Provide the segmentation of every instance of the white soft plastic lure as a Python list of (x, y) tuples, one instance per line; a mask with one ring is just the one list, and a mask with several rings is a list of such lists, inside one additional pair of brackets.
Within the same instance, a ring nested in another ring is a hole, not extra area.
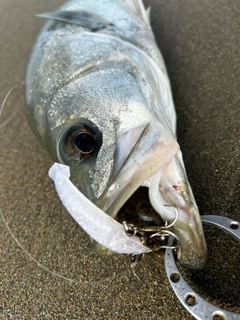
[(206, 246), (198, 210), (186, 174), (180, 150), (176, 138), (176, 116), (172, 98), (170, 84), (162, 57), (156, 45), (149, 21), (149, 11), (145, 10), (141, 0), (75, 0), (67, 3), (58, 12), (39, 15), (49, 20), (37, 40), (29, 63), (26, 81), (26, 93), (28, 118), (33, 131), (55, 161), (70, 167), (70, 181), (60, 165), (55, 164), (50, 173), (61, 199), (69, 212), (90, 236), (99, 243), (96, 247), (98, 252), (109, 253), (104, 247), (120, 253), (139, 253), (148, 251), (136, 237), (129, 238), (125, 235), (121, 224), (116, 221), (118, 212), (131, 195), (142, 185), (149, 187), (149, 197), (154, 210), (166, 221), (172, 221), (176, 215), (170, 205), (178, 209), (179, 217), (172, 229), (182, 243), (177, 252), (180, 262), (188, 267), (199, 268), (203, 266), (206, 260)]
[(144, 253), (150, 250), (142, 244), (137, 236), (129, 237), (124, 234), (122, 225), (98, 208), (77, 189), (69, 179), (70, 175), (69, 167), (61, 164), (55, 163), (49, 171), (49, 176), (54, 180), (57, 191), (61, 200), (68, 211), (76, 221), (92, 238), (105, 247), (118, 253), (137, 254)]

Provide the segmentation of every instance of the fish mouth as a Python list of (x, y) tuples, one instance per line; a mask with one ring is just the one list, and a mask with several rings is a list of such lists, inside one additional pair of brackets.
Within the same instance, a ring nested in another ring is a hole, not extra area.
[(120, 253), (146, 253), (150, 249), (143, 245), (137, 236), (129, 237), (124, 233), (123, 226), (117, 220), (117, 215), (120, 209), (136, 190), (142, 185), (149, 186), (149, 197), (151, 204), (156, 212), (165, 221), (171, 223), (175, 218), (174, 210), (168, 206), (176, 207), (180, 215), (171, 230), (180, 240), (180, 245), (177, 251), (177, 256), (181, 264), (189, 268), (199, 269), (203, 267), (206, 261), (206, 246), (201, 222), (196, 204), (189, 184), (187, 179), (178, 144), (172, 135), (159, 123), (143, 124), (135, 136), (136, 143), (132, 143), (131, 151), (121, 161), (117, 161), (117, 169), (113, 170), (114, 174), (105, 192), (93, 203), (86, 198), (68, 179), (58, 172), (60, 164), (56, 164), (50, 170), (49, 175), (55, 182), (55, 186), (64, 205), (72, 216), (94, 241), (94, 247), (99, 254), (109, 254), (113, 251)]
[[(164, 221), (169, 224), (173, 222), (176, 216), (174, 208), (178, 209), (178, 218), (170, 230), (179, 238), (181, 244), (177, 250), (177, 257), (181, 264), (189, 268), (198, 269), (202, 268), (205, 264), (207, 259), (207, 250), (201, 221), (198, 210), (185, 170), (181, 152), (175, 139), (159, 125), (153, 124), (153, 126), (147, 125), (144, 130), (144, 132), (132, 150), (126, 162), (114, 179), (105, 193), (96, 201), (96, 205), (114, 219), (117, 219), (118, 212), (135, 191), (141, 186), (145, 186), (149, 188), (149, 200), (156, 214)], [(94, 243), (95, 250), (99, 253), (104, 253), (104, 248), (96, 243)], [(155, 143), (149, 143), (149, 141), (153, 141), (149, 135), (155, 130), (155, 134), (158, 138)], [(141, 152), (140, 150), (145, 148), (145, 154), (138, 157)], [(149, 150), (146, 150), (147, 142)]]

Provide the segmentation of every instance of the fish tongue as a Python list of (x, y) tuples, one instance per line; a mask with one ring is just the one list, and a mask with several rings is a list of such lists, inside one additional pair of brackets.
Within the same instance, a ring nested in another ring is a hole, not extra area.
[(151, 179), (151, 183), (149, 189), (149, 197), (152, 205), (165, 221), (172, 221), (175, 217), (175, 210), (169, 206), (177, 208), (179, 215), (178, 219), (172, 228), (172, 231), (180, 238), (181, 244), (177, 252), (177, 256), (181, 263), (187, 267), (197, 269), (201, 268), (205, 265), (207, 256), (207, 251), (201, 222), (197, 206), (187, 179), (180, 150), (177, 155), (173, 158), (171, 162), (163, 173), (158, 173)]
[(149, 249), (143, 245), (136, 236), (129, 237), (124, 234), (122, 225), (113, 219), (96, 206), (77, 189), (69, 179), (70, 173), (69, 167), (58, 163), (56, 163), (49, 169), (49, 176), (55, 182), (55, 186), (61, 200), (68, 211), (80, 226), (95, 240), (103, 246), (111, 250), (119, 253), (136, 254), (147, 252)]

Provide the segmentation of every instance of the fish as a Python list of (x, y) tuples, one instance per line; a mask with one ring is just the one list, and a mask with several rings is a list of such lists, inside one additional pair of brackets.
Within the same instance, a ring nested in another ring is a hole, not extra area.
[(27, 69), (25, 94), (27, 117), (33, 132), (55, 162), (48, 175), (54, 180), (56, 189), (64, 205), (76, 221), (92, 238), (96, 251), (101, 254), (109, 254), (113, 252), (132, 254), (148, 252), (150, 250), (135, 233), (131, 238), (124, 232), (122, 223), (117, 221), (119, 210), (141, 185), (148, 188), (149, 200), (156, 214), (168, 225), (175, 221), (170, 230), (181, 242), (176, 251), (178, 260), (186, 267), (197, 269), (205, 265), (207, 258), (207, 249), (198, 208), (187, 176), (180, 148), (176, 136), (176, 114), (171, 90), (171, 86), (163, 58), (156, 43), (150, 22), (150, 9), (145, 9), (142, 0), (72, 0), (63, 5), (58, 11), (40, 14), (39, 17), (47, 20), (34, 46)]

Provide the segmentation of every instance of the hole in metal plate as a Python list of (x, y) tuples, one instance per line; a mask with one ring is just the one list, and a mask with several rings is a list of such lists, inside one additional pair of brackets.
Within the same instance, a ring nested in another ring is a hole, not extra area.
[(186, 303), (187, 303), (187, 305), (191, 307), (192, 306), (194, 306), (197, 302), (196, 295), (193, 293), (187, 293), (184, 298)]
[(230, 228), (234, 230), (237, 230), (239, 227), (239, 223), (236, 221), (232, 221), (230, 224)]
[(178, 272), (173, 272), (170, 277), (171, 281), (175, 283), (179, 282), (180, 278), (180, 276)]
[(226, 316), (225, 316), (224, 312), (220, 311), (216, 310), (218, 311), (213, 312), (212, 316), (212, 320), (226, 320)]

